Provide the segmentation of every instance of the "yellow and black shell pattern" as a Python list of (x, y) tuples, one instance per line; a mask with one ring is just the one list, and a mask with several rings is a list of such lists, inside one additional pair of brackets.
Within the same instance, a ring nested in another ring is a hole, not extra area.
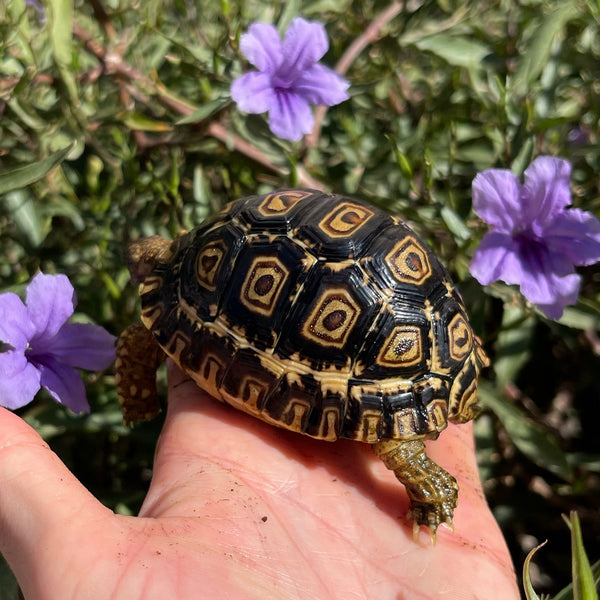
[(425, 243), (401, 220), (356, 199), (309, 190), (289, 189), (240, 199), (172, 243), (168, 254), (141, 283), (142, 320), (164, 349), (203, 389), (228, 403), (267, 422), (320, 439), (333, 440), (341, 437), (373, 443), (383, 439), (435, 438), (449, 421), (463, 422), (475, 417), (477, 376), (485, 358), (472, 331), (462, 301), (447, 272)]

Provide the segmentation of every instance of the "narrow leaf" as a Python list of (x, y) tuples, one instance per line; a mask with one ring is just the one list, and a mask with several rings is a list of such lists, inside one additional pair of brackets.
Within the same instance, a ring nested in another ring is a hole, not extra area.
[[(551, 600), (573, 600), (574, 596), (573, 589), (573, 584), (571, 583), (564, 588), (557, 594)], [(592, 574), (594, 581), (598, 582), (600, 579), (600, 560), (597, 560), (591, 567)]]
[(521, 307), (508, 304), (505, 307), (502, 319), (502, 329), (498, 336), (496, 358), (493, 365), (499, 388), (503, 388), (507, 382), (515, 381), (519, 372), (531, 354), (532, 338), (536, 320), (533, 316), (527, 316)]
[(25, 190), (15, 190), (3, 196), (2, 201), (21, 235), (28, 240), (29, 244), (34, 247), (38, 247), (42, 242), (45, 236), (43, 224), (35, 204), (30, 194)]
[(130, 129), (135, 131), (164, 132), (171, 131), (172, 127), (169, 123), (162, 121), (155, 120), (138, 113), (126, 113), (128, 114), (116, 115), (122, 118), (123, 123)]
[(278, 21), (277, 28), (281, 35), (284, 35), (288, 27), (293, 19), (298, 16), (301, 10), (301, 4), (299, 0), (289, 0), (283, 4), (283, 11)]
[(524, 589), (527, 600), (540, 600), (533, 587), (530, 576), (529, 571), (529, 567), (531, 560), (536, 552), (548, 542), (544, 541), (543, 543), (538, 545), (529, 552), (524, 562), (523, 569), (523, 581)]
[(485, 57), (492, 53), (489, 47), (479, 42), (442, 33), (426, 37), (415, 42), (415, 46), (421, 50), (425, 50), (433, 53), (452, 65), (462, 67), (470, 67), (479, 66)]
[(573, 596), (574, 600), (598, 600), (598, 596), (591, 567), (584, 547), (578, 515), (575, 511), (571, 511), (569, 520), (563, 516), (571, 531), (572, 561)]
[(553, 436), (541, 426), (532, 420), (516, 406), (503, 399), (491, 385), (484, 381), (479, 384), (479, 394), (483, 406), (493, 411), (503, 425), (515, 446), (525, 455), (536, 464), (558, 475), (568, 481), (571, 476), (571, 470), (564, 453)]
[(40, 161), (9, 171), (0, 174), (0, 196), (14, 190), (23, 188), (44, 177), (51, 169), (64, 160), (75, 144), (71, 144), (65, 148), (55, 153)]
[(184, 117), (176, 122), (177, 125), (200, 122), (210, 117), (220, 110), (226, 107), (231, 102), (230, 98), (219, 98), (208, 102), (199, 107), (199, 108), (189, 115)]
[(545, 16), (522, 56), (510, 88), (513, 94), (520, 96), (524, 95), (533, 81), (541, 74), (549, 59), (554, 41), (568, 21), (578, 16), (579, 10), (574, 1), (564, 2), (561, 7)]
[(55, 62), (58, 68), (62, 80), (69, 94), (72, 104), (78, 104), (78, 95), (75, 77), (73, 70), (72, 49), (73, 5), (72, 0), (48, 0), (48, 5), (50, 9), (49, 32), (52, 50)]
[(447, 227), (456, 238), (463, 241), (469, 239), (472, 235), (472, 231), (466, 224), (462, 218), (451, 208), (447, 205), (444, 205), (441, 210), (441, 215)]
[(583, 330), (590, 330), (595, 331), (600, 330), (600, 313), (596, 306), (585, 306), (585, 299), (582, 299), (575, 307), (566, 307), (562, 317), (559, 321), (560, 324), (573, 328)]

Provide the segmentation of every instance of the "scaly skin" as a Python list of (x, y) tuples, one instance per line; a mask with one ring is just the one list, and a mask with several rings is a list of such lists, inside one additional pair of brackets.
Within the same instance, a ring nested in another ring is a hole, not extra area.
[(414, 536), (417, 537), (420, 526), (428, 527), (433, 541), (435, 542), (437, 528), (442, 523), (447, 523), (452, 529), (454, 510), (457, 506), (458, 494), (458, 485), (455, 478), (428, 457), (425, 452), (425, 444), (420, 440), (405, 441), (399, 440), (386, 440), (373, 445), (374, 452), (383, 461), (387, 468), (393, 471), (399, 481), (404, 484), (410, 500), (410, 515), (414, 521)]
[(142, 323), (131, 325), (124, 330), (118, 340), (116, 351), (116, 380), (118, 395), (125, 423), (129, 424), (154, 418), (160, 410), (160, 406), (156, 386), (156, 371), (158, 367), (165, 359), (165, 354), (156, 341), (153, 335)]

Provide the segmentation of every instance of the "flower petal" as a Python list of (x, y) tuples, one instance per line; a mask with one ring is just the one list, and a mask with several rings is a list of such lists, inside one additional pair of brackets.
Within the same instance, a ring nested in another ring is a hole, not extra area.
[(275, 27), (269, 24), (257, 23), (250, 26), (248, 32), (242, 35), (240, 39), (240, 48), (245, 57), (255, 66), (261, 71), (270, 74), (275, 72), (283, 60), (282, 47), (281, 39)]
[(110, 334), (102, 327), (90, 324), (78, 323), (70, 323), (63, 326), (57, 335), (45, 344), (43, 350), (44, 354), (49, 354), (65, 365), (91, 370), (100, 370), (106, 368), (114, 362), (115, 356), (115, 344), (116, 338)]
[(516, 284), (520, 286), (521, 293), (548, 316), (555, 319), (560, 318), (565, 306), (576, 302), (579, 291), (579, 276), (572, 273), (572, 265), (566, 257), (549, 252), (546, 246), (515, 241), (510, 235), (492, 231), (487, 233), (474, 254), (469, 270), (479, 282), (486, 285), (494, 281), (501, 280), (509, 284)]
[(70, 408), (76, 413), (83, 412), (89, 412), (90, 407), (86, 398), (85, 388), (79, 372), (75, 369), (61, 363), (50, 356), (47, 356), (44, 363), (39, 365), (41, 376), (40, 382), (58, 402)]
[(269, 111), (269, 126), (272, 132), (279, 137), (293, 141), (302, 139), (303, 134), (311, 133), (314, 123), (314, 119), (308, 102), (301, 97), (291, 92), (280, 91), (276, 95), (276, 101)]
[(561, 317), (565, 306), (575, 304), (579, 293), (580, 281), (580, 276), (573, 273), (562, 276), (550, 271), (534, 271), (525, 273), (521, 285), (521, 292), (526, 297), (550, 318), (557, 319)]
[(21, 407), (31, 402), (40, 388), (40, 373), (25, 357), (22, 353), (12, 351), (10, 352), (0, 353), (0, 405), (13, 410)]
[[(569, 162), (563, 159), (549, 156), (540, 156), (533, 161), (524, 173), (525, 178), (523, 198), (523, 217), (527, 223), (537, 223), (540, 228), (551, 222), (559, 212), (571, 204), (570, 186), (570, 174), (571, 168)], [(541, 235), (543, 231), (536, 232)]]
[(277, 72), (277, 77), (283, 82), (291, 84), (307, 69), (311, 67), (321, 59), (328, 49), (328, 42), (325, 29), (321, 23), (310, 22), (298, 17), (293, 20), (286, 31), (282, 47), (283, 55), (283, 60)]
[(348, 99), (348, 95), (347, 91), (349, 84), (346, 80), (331, 69), (322, 65), (316, 64), (301, 74), (294, 83), (293, 87), (293, 91), (306, 99), (309, 103), (313, 104), (331, 106)]
[(29, 315), (35, 327), (35, 338), (52, 338), (73, 313), (75, 304), (75, 297), (73, 287), (65, 275), (46, 275), (39, 272), (28, 285), (26, 295), (26, 302)]
[(470, 266), (470, 273), (483, 285), (487, 285), (495, 281), (501, 280), (509, 284), (519, 284), (521, 280), (522, 266), (520, 261), (518, 245), (510, 235), (501, 232), (491, 231), (485, 234), (479, 246), (474, 253)]
[(522, 224), (520, 191), (521, 185), (517, 177), (507, 169), (489, 169), (476, 176), (472, 183), (473, 209), (475, 213), (496, 230), (507, 233), (513, 231)]
[(577, 209), (567, 209), (557, 215), (550, 225), (545, 228), (544, 239), (549, 248), (553, 251), (566, 254), (574, 265), (589, 265), (600, 261), (600, 222), (593, 214)]
[(272, 87), (271, 81), (269, 76), (265, 74), (257, 72), (250, 72), (240, 77), (233, 82), (231, 92), (233, 100), (237, 103), (240, 110), (249, 113), (260, 113), (267, 112), (276, 102), (275, 92)]
[(567, 256), (559, 252), (554, 252), (542, 241), (523, 238), (519, 242), (519, 252), (521, 264), (520, 287), (522, 294), (551, 318), (560, 318), (565, 306), (576, 302), (579, 291), (580, 277), (573, 273), (574, 266)]
[(19, 297), (15, 294), (10, 292), (0, 295), (0, 341), (10, 345), (16, 350), (24, 351), (35, 331), (34, 325), (30, 318), (28, 310)]

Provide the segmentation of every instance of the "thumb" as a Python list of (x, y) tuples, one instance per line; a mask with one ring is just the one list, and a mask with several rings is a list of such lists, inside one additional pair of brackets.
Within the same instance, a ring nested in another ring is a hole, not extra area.
[(89, 519), (101, 519), (112, 513), (98, 502), (73, 475), (36, 432), (19, 417), (5, 409), (0, 408), (0, 552), (6, 559), (21, 584), (31, 580), (34, 576), (43, 578), (45, 573), (56, 567), (55, 556), (57, 549), (76, 549)]

